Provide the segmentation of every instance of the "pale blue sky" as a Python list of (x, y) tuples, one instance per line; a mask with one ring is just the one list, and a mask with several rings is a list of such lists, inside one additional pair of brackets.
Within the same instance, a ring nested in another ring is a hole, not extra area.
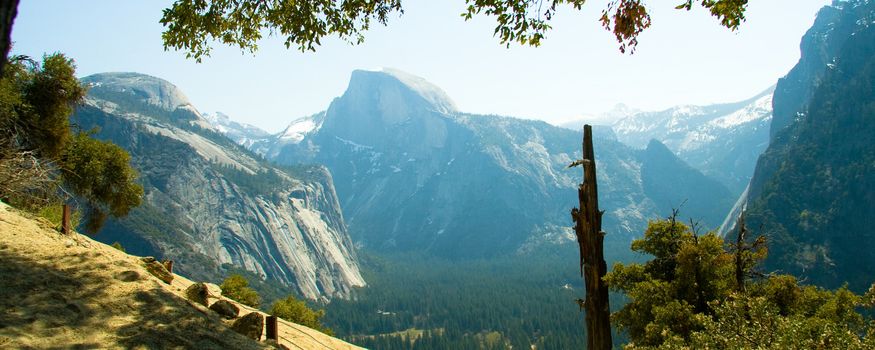
[(62, 51), (77, 61), (79, 76), (108, 71), (134, 71), (161, 77), (179, 86), (202, 112), (220, 111), (273, 132), (281, 130), (290, 120), (326, 109), (332, 99), (343, 93), (352, 70), (394, 67), (425, 78), (443, 88), (464, 112), (501, 114), (557, 122), (604, 111), (619, 103), (651, 111), (681, 104), (701, 104), (745, 99), (772, 85), (798, 61), (800, 38), (812, 23), (817, 10), (829, 0), (751, 0), (746, 21), (736, 34), (726, 30), (700, 8), (689, 13), (672, 9), (677, 1), (650, 1), (654, 25), (642, 35), (636, 55), (620, 55), (611, 34), (602, 29), (597, 20), (606, 1), (588, 1), (583, 12), (562, 8), (541, 48), (504, 47), (492, 35), (494, 19), (482, 16), (466, 23), (458, 16), (465, 8), (464, 0), (405, 0), (405, 15), (391, 20), (388, 27), (376, 27), (366, 33), (365, 44), (353, 47), (336, 39), (326, 40), (315, 54), (285, 49), (279, 39), (264, 40), (255, 56), (217, 45), (212, 56), (198, 64), (179, 53), (163, 51), (159, 18), (170, 0), (150, 1), (89, 0), (85, 1), (23, 0), (13, 29), (14, 53), (39, 57), (45, 52)]

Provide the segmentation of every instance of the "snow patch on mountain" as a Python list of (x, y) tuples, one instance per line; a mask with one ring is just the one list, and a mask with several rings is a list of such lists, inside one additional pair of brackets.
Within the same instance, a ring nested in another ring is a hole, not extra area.
[(757, 158), (768, 143), (768, 129), (772, 119), (772, 98), (774, 86), (747, 100), (731, 103), (704, 106), (684, 105), (657, 112), (649, 112), (639, 113), (622, 119), (611, 125), (619, 140), (633, 147), (644, 147), (652, 138), (664, 144), (686, 162), (708, 175), (717, 178), (737, 194), (741, 192), (752, 174)]
[(712, 120), (707, 124), (710, 126), (726, 129), (750, 122), (762, 120), (767, 120), (771, 119), (772, 101), (772, 93), (759, 98), (751, 104), (743, 108), (728, 115)]
[(306, 135), (318, 129), (320, 125), (312, 118), (306, 117), (308, 118), (302, 118), (294, 121), (279, 135), (279, 139), (285, 141), (292, 143), (298, 143), (303, 140)]

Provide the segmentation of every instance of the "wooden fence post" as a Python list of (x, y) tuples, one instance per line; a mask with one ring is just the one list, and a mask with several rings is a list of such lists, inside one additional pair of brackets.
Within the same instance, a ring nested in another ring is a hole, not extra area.
[(585, 125), (582, 149), (583, 159), (573, 162), (569, 167), (582, 165), (584, 170), (584, 180), (579, 186), (578, 193), (580, 209), (573, 208), (571, 214), (575, 224), (575, 230), (580, 252), (580, 263), (581, 273), (585, 281), (586, 295), (582, 305), (586, 312), (587, 350), (612, 350), (612, 340), (608, 288), (602, 279), (608, 270), (604, 258), (603, 246), (605, 233), (601, 230), (602, 216), (604, 212), (599, 210), (596, 176), (596, 166), (592, 138), (592, 129), (590, 125)]
[(278, 323), (277, 316), (271, 315), (267, 317), (266, 328), (266, 336), (267, 340), (273, 340), (278, 341)]
[(164, 260), (162, 263), (163, 267), (164, 266), (168, 273), (173, 273), (173, 261), (171, 260)]
[(62, 209), (62, 233), (65, 235), (69, 235), (71, 231), (70, 222), (70, 208), (68, 204), (63, 204)]

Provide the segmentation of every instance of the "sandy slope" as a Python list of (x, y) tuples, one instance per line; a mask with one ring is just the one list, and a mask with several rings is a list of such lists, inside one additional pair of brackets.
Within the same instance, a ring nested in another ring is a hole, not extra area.
[[(269, 346), (248, 339), (230, 330), (224, 321), (211, 311), (184, 299), (183, 292), (192, 282), (177, 275), (172, 285), (165, 284), (147, 272), (138, 257), (131, 256), (79, 234), (68, 236), (60, 235), (46, 220), (30, 218), (0, 202), (0, 349), (115, 349), (261, 349)], [(306, 327), (281, 321), (279, 328), (281, 344), (291, 349), (355, 349), (359, 348)], [(120, 281), (121, 273), (133, 270), (140, 278), (131, 282)], [(255, 310), (241, 306), (241, 315)], [(220, 291), (213, 285), (210, 291), (218, 297)]]

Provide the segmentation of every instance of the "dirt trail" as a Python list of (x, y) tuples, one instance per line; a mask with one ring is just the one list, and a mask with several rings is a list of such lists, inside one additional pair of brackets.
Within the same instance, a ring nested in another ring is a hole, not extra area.
[[(171, 285), (165, 284), (148, 273), (138, 257), (129, 255), (79, 234), (61, 235), (47, 220), (33, 218), (0, 202), (0, 349), (263, 349), (271, 346), (250, 340), (228, 328), (229, 321), (225, 321), (203, 306), (191, 303), (183, 297), (184, 291), (192, 282), (177, 275)], [(282, 321), (279, 326), (280, 343), (290, 349), (356, 349), (360, 348), (306, 327)], [(220, 293), (217, 287), (211, 285), (212, 303)], [(256, 310), (237, 304), (243, 315)]]

